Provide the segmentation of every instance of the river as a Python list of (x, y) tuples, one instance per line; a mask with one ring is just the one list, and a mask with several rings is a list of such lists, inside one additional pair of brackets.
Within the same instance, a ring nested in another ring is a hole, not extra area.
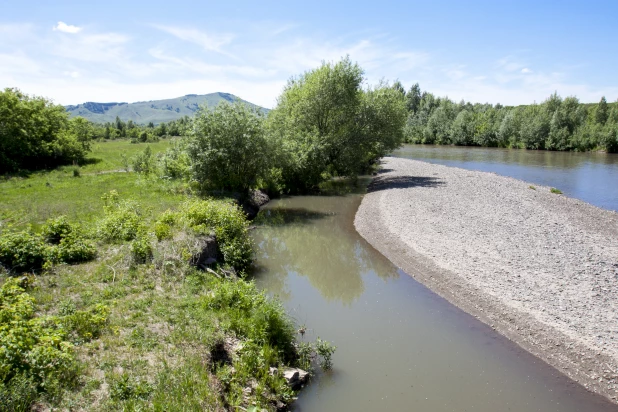
[(605, 209), (618, 211), (618, 155), (598, 152), (588, 152), (584, 153), (472, 147), (421, 145), (405, 145), (393, 153), (393, 156), (419, 160), (472, 170), (491, 172), (541, 185), (554, 187), (562, 191), (565, 195), (576, 198)]
[[(302, 391), (294, 407), (297, 411), (369, 411), (373, 410), (450, 411), (612, 411), (618, 408), (601, 397), (594, 395), (469, 315), (450, 304), (398, 269), (359, 236), (352, 224), (364, 191), (363, 183), (352, 191), (343, 186), (328, 195), (291, 197), (272, 201), (262, 211), (254, 236), (257, 246), (256, 283), (271, 295), (278, 296), (299, 325), (307, 327), (306, 341), (318, 336), (334, 343), (338, 348), (333, 358), (334, 369), (327, 373), (319, 372), (310, 385)], [(395, 154), (403, 157), (417, 148), (425, 157), (414, 154), (409, 157), (479, 170), (494, 167), (515, 170), (535, 168), (534, 175), (544, 176), (540, 170), (554, 170), (536, 163), (526, 166), (524, 162), (495, 160), (483, 162), (475, 151), (468, 165), (463, 152), (454, 157), (447, 147), (441, 158), (438, 150), (419, 146), (415, 148), (405, 147)], [(586, 191), (580, 192), (566, 177), (561, 185), (547, 177), (535, 179), (503, 173), (539, 184), (557, 187), (567, 193), (583, 199)], [(612, 195), (598, 197), (595, 204), (612, 205)], [(609, 171), (595, 171), (602, 176), (617, 172), (616, 163), (609, 162)], [(595, 163), (591, 170), (603, 169)]]

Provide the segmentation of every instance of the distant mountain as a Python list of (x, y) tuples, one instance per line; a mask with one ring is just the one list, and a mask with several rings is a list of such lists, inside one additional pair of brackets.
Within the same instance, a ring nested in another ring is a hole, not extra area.
[[(137, 124), (160, 123), (178, 119), (187, 115), (192, 117), (200, 106), (214, 107), (223, 101), (233, 102), (240, 98), (228, 93), (217, 92), (203, 95), (192, 94), (172, 99), (148, 101), (131, 103), (105, 103), (87, 102), (82, 104), (66, 106), (66, 110), (73, 116), (80, 116), (97, 123), (112, 122), (118, 117), (124, 121), (131, 120)], [(259, 108), (265, 112), (269, 109), (262, 108), (249, 102), (239, 99), (250, 106)]]

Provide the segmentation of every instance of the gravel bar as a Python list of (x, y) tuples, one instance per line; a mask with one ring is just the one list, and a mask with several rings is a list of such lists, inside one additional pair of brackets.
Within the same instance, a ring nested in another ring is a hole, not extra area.
[(551, 193), (549, 188), (490, 173), (473, 171), (405, 159), (387, 157), (382, 160), (382, 168), (371, 184), (355, 217), (356, 230), (379, 251), (407, 273), (440, 295), (474, 316), (589, 389), (617, 402), (618, 390), (618, 214), (563, 195)]

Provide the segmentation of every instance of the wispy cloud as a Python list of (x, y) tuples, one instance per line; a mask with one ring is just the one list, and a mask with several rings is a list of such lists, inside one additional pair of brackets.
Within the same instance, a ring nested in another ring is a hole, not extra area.
[(58, 31), (71, 34), (75, 34), (81, 31), (82, 29), (83, 28), (74, 25), (70, 25), (65, 23), (61, 21), (59, 21), (53, 28), (54, 31)]
[(576, 82), (571, 74), (575, 69), (564, 66), (546, 67), (529, 51), (516, 50), (505, 56), (491, 56), (482, 61), (469, 61), (403, 44), (388, 33), (368, 30), (336, 36), (304, 30), (295, 30), (294, 24), (270, 22), (252, 23), (234, 33), (199, 30), (187, 27), (152, 25), (158, 36), (148, 36), (132, 32), (111, 32), (66, 25), (78, 29), (79, 35), (59, 29), (53, 34), (48, 28), (22, 24), (0, 24), (0, 87), (19, 87), (26, 92), (57, 99), (59, 103), (72, 104), (87, 101), (133, 101), (174, 97), (190, 93), (229, 92), (266, 107), (272, 107), (288, 79), (320, 65), (321, 61), (336, 61), (347, 55), (364, 69), (368, 84), (375, 84), (381, 80), (400, 80), (407, 88), (418, 81), (424, 90), (457, 100), (511, 104), (519, 104), (542, 100), (555, 91), (564, 96), (575, 94), (583, 101), (598, 101), (601, 95), (618, 97), (618, 89), (614, 87), (593, 87), (584, 81)]
[(153, 27), (169, 34), (181, 40), (195, 44), (207, 51), (211, 51), (231, 56), (229, 53), (223, 50), (223, 46), (230, 44), (234, 37), (234, 35), (228, 33), (220, 34), (212, 34), (192, 28), (184, 28), (171, 26), (157, 25), (153, 25)]

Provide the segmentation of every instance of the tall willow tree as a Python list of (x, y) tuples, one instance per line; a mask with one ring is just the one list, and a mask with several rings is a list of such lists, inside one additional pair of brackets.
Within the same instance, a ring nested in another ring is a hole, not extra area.
[(356, 176), (364, 171), (372, 163), (400, 145), (403, 140), (403, 128), (407, 114), (405, 95), (395, 88), (382, 84), (366, 90), (362, 88), (363, 70), (347, 57), (336, 63), (324, 63), (318, 68), (290, 80), (279, 98), (276, 108), (269, 114), (268, 123), (269, 137), (280, 152), (275, 156), (279, 162), (285, 187), (291, 190), (302, 191), (310, 189), (331, 176)]

